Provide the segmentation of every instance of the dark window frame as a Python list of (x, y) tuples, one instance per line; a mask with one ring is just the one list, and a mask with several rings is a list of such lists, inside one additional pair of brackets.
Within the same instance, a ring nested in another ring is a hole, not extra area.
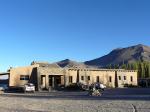
[(124, 80), (127, 80), (126, 76), (124, 76)]
[(131, 82), (133, 82), (133, 76), (131, 76), (130, 79)]
[(96, 78), (96, 82), (98, 82), (99, 84), (100, 80), (99, 76), (98, 75)]
[(81, 80), (84, 80), (84, 76), (81, 76)]
[(113, 77), (109, 76), (109, 82), (112, 82), (112, 78)]
[(69, 83), (72, 83), (73, 81), (73, 76), (69, 76)]
[(20, 80), (23, 80), (28, 81), (29, 79), (29, 75), (20, 75)]
[(121, 76), (118, 76), (118, 79), (121, 80)]
[(90, 81), (90, 76), (87, 77), (88, 81)]

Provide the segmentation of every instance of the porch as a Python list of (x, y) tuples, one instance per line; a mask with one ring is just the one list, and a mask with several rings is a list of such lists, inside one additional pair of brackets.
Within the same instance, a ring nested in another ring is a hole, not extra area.
[(54, 91), (58, 91), (62, 89), (63, 86), (64, 88), (65, 82), (65, 76), (63, 75), (41, 75), (40, 78), (39, 82), (40, 82), (38, 86), (38, 90), (41, 91), (50, 91), (48, 92)]

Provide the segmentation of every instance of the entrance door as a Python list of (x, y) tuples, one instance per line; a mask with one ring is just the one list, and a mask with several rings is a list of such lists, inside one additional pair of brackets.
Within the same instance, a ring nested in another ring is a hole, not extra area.
[(60, 84), (61, 84), (61, 76), (59, 76), (55, 75), (57, 76), (49, 75), (49, 85), (52, 90), (57, 90), (58, 89)]
[(59, 86), (61, 83), (61, 76), (56, 76), (55, 78), (55, 82), (56, 86)]

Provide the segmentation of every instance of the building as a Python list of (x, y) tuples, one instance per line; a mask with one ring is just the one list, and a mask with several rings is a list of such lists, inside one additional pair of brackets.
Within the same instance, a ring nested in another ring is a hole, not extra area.
[(37, 62), (33, 62), (30, 66), (23, 67), (13, 68), (10, 69), (9, 84), (10, 87), (19, 87), (27, 83), (31, 83), (35, 84), (36, 88), (36, 90), (47, 90), (58, 89), (60, 85), (68, 86), (71, 84), (76, 83), (91, 84), (95, 82), (100, 82), (104, 84), (108, 87), (113, 87), (111, 88), (120, 87), (124, 87), (125, 84), (134, 85), (136, 86), (137, 84), (137, 71), (133, 70), (115, 69), (103, 69), (83, 68), (79, 68), (75, 67), (71, 68), (62, 68), (56, 64), (51, 64), (43, 62), (41, 63)]

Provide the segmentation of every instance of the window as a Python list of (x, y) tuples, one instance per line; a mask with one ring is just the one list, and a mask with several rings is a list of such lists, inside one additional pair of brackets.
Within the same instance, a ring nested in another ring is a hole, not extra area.
[(121, 76), (119, 76), (119, 80), (121, 80)]
[(69, 83), (72, 83), (72, 78), (73, 80), (72, 76), (69, 76)]
[(99, 82), (99, 76), (96, 77), (96, 82), (100, 83)]
[(109, 82), (112, 82), (112, 78), (113, 77), (109, 76)]
[(133, 81), (133, 77), (131, 75), (130, 79), (132, 83)]
[(84, 76), (81, 76), (81, 80), (84, 80)]
[(90, 76), (88, 76), (88, 80), (90, 80)]
[(29, 80), (29, 75), (21, 75), (20, 78), (20, 80)]
[(126, 80), (126, 76), (124, 76), (124, 80)]

